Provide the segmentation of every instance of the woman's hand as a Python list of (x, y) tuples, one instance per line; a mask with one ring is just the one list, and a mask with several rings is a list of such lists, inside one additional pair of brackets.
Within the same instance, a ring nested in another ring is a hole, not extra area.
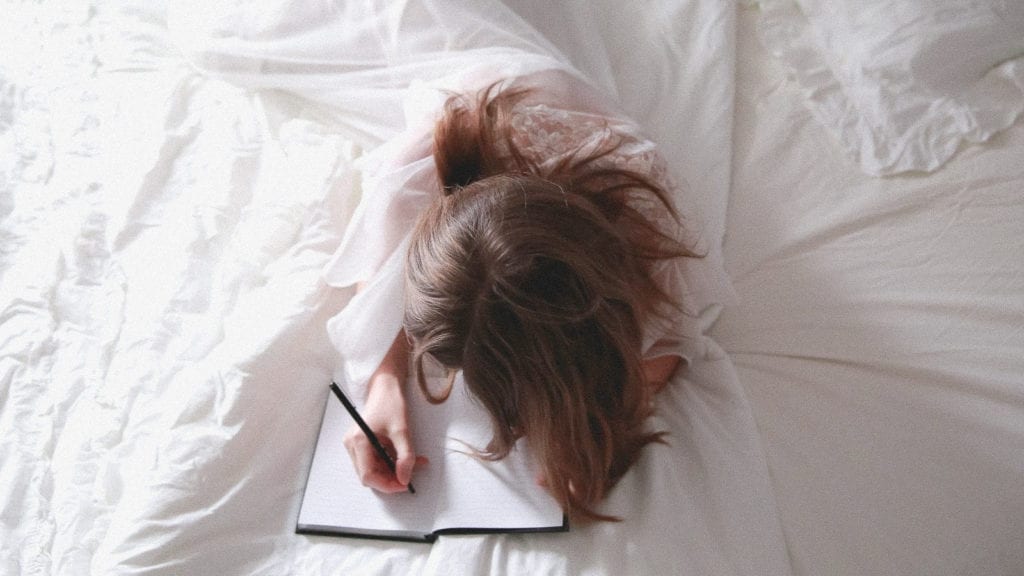
[(371, 377), (368, 387), (366, 402), (361, 412), (363, 418), (395, 460), (395, 472), (391, 471), (359, 427), (353, 424), (345, 434), (344, 443), (353, 461), (357, 473), (362, 483), (380, 492), (389, 493), (406, 491), (415, 467), (427, 463), (426, 458), (417, 457), (413, 449), (408, 426), (408, 416), (404, 391), (404, 385), (408, 372), (408, 345), (404, 333), (400, 333), (379, 368)]
[(680, 363), (680, 358), (677, 356), (660, 356), (643, 361), (643, 372), (648, 385), (652, 388), (655, 393), (660, 392), (667, 384), (676, 371)]

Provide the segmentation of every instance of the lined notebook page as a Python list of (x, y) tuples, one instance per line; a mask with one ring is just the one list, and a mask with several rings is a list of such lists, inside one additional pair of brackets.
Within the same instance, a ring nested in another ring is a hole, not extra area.
[(444, 506), (438, 507), (435, 529), (479, 527), (500, 530), (513, 530), (518, 528), (561, 526), (564, 515), (560, 507), (547, 491), (536, 484), (536, 466), (526, 451), (526, 443), (521, 441), (507, 458), (495, 462), (483, 461), (470, 455), (466, 444), (480, 449), (484, 448), (492, 437), (490, 419), (486, 412), (471, 400), (460, 378), (448, 402), (455, 418), (450, 418), (445, 439), (446, 452), (445, 459)]
[[(417, 470), (413, 483), (418, 493), (380, 494), (362, 485), (343, 443), (344, 433), (354, 422), (338, 400), (331, 395), (328, 400), (303, 499), (298, 522), (301, 528), (328, 531), (339, 529), (346, 531), (400, 531), (418, 533), (432, 532), (436, 503), (443, 492), (442, 467), (429, 465)], [(427, 455), (432, 461), (444, 452)]]
[(440, 406), (428, 404), (415, 387), (410, 386), (408, 398), (414, 445), (419, 453), (430, 459), (430, 463), (417, 469), (412, 480), (417, 493), (381, 494), (361, 485), (342, 440), (345, 432), (352, 424), (351, 418), (337, 399), (329, 397), (297, 524), (302, 530), (377, 535), (388, 532), (397, 537), (411, 537), (440, 530), (489, 530), (500, 531), (557, 527), (562, 525), (563, 513), (552, 497), (535, 483), (531, 461), (521, 449), (499, 462), (488, 462), (472, 457), (467, 446), (484, 447), (490, 438), (490, 424), (486, 413), (469, 399), (460, 380), (449, 400)]

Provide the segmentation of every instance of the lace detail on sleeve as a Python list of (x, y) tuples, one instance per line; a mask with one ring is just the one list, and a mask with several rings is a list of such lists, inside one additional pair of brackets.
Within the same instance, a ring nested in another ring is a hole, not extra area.
[(618, 149), (600, 160), (598, 164), (621, 168), (648, 175), (668, 189), (673, 187), (664, 161), (657, 152), (653, 143), (642, 136), (634, 125), (621, 120), (593, 114), (562, 110), (541, 104), (519, 108), (512, 121), (514, 129), (513, 141), (519, 150), (542, 168), (548, 168), (571, 155), (592, 153), (612, 144), (619, 143)]
[[(678, 187), (669, 172), (665, 161), (651, 141), (643, 137), (636, 126), (623, 120), (592, 114), (558, 109), (542, 104), (536, 104), (519, 108), (513, 119), (513, 143), (523, 155), (543, 170), (552, 168), (569, 156), (583, 156), (600, 151), (603, 147), (619, 144), (615, 150), (596, 161), (596, 166), (622, 169), (647, 176), (673, 196)], [(636, 198), (633, 206), (664, 232), (678, 227), (660, 203), (645, 196)]]

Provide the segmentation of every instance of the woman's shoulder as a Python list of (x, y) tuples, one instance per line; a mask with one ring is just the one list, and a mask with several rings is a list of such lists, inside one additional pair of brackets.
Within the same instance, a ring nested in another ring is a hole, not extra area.
[(551, 109), (610, 118), (625, 118), (625, 115), (612, 96), (572, 71), (561, 69), (550, 69), (524, 75), (509, 80), (506, 87), (514, 89), (525, 89), (529, 93), (522, 101), (523, 106), (544, 105)]
[(578, 157), (599, 156), (592, 166), (600, 168), (613, 168), (647, 176), (667, 189), (674, 187), (664, 159), (653, 142), (646, 137), (635, 123), (623, 115), (598, 113), (590, 109), (582, 109), (564, 101), (520, 102), (511, 119), (512, 130), (511, 137), (516, 148), (542, 168), (556, 166), (568, 156)]
[(609, 118), (602, 116), (545, 103), (530, 103), (517, 106), (511, 119), (512, 131), (510, 135), (516, 148), (540, 165), (554, 164), (569, 155), (585, 154), (598, 149), (604, 144), (614, 138), (614, 132)]
[(637, 123), (627, 116), (610, 96), (575, 74), (562, 70), (546, 70), (510, 80), (503, 88), (524, 91), (523, 97), (518, 99), (511, 120), (513, 145), (540, 164), (554, 163), (568, 155), (587, 154), (607, 149), (616, 148), (608, 159), (620, 168), (628, 168), (641, 173), (649, 173), (656, 158), (653, 143), (645, 137)]

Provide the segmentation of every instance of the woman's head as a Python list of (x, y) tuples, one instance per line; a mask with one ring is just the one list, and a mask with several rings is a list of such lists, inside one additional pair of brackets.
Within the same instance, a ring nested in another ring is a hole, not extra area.
[[(605, 518), (592, 510), (639, 455), (641, 448), (662, 435), (644, 430), (650, 410), (650, 390), (643, 378), (641, 351), (643, 322), (666, 298), (652, 278), (649, 268), (655, 260), (689, 254), (633, 209), (628, 199), (646, 195), (672, 210), (663, 190), (643, 175), (602, 167), (598, 160), (615, 149), (615, 143), (584, 158), (571, 158), (544, 172), (516, 149), (511, 138), (512, 109), (525, 92), (493, 93), (489, 88), (474, 102), (452, 97), (435, 134), (435, 156), (443, 190), (416, 225), (406, 264), (405, 329), (413, 344), (413, 368), (422, 391), (435, 403), (446, 399), (456, 373), (461, 370), (467, 387), (491, 414), (494, 436), (481, 456), (497, 459), (506, 455), (519, 437), (526, 436), (550, 491), (569, 513), (578, 518)], [(443, 365), (449, 376), (447, 389), (431, 391), (424, 374), (424, 361), (430, 358)]]
[(493, 176), (468, 185), (434, 203), (420, 221), (408, 255), (405, 328), (413, 342), (414, 368), (427, 396), (440, 402), (448, 393), (428, 390), (423, 373), (423, 359), (429, 355), (453, 374), (461, 369), (468, 388), (491, 414), (494, 436), (484, 455), (499, 458), (507, 454), (519, 436), (527, 436), (552, 491), (571, 511), (587, 511), (634, 461), (639, 447), (657, 437), (642, 430), (649, 408), (648, 388), (642, 384), (640, 349), (642, 301), (636, 278), (644, 273), (625, 239), (596, 207), (583, 196), (564, 192), (558, 185), (529, 174)]

